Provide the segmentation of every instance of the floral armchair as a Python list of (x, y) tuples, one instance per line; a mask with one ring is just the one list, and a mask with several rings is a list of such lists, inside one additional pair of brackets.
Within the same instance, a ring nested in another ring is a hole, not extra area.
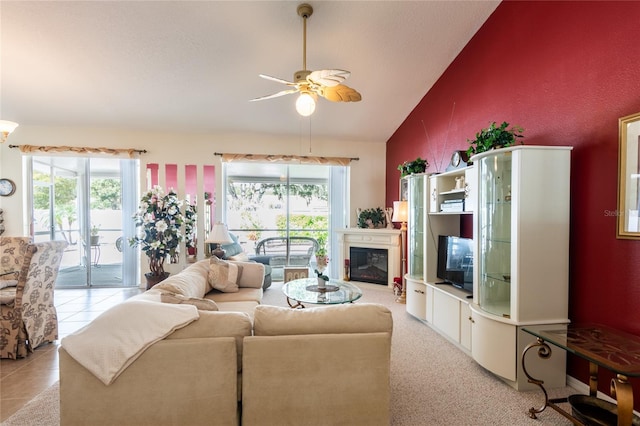
[[(4, 281), (13, 280), (17, 280), (18, 275), (27, 252), (27, 245), (32, 242), (30, 237), (0, 237), (0, 280)], [(0, 282), (0, 289), (4, 287)]]
[[(10, 358), (14, 359), (26, 356), (41, 344), (45, 342), (52, 342), (58, 338), (58, 326), (57, 315), (54, 303), (54, 287), (63, 253), (68, 243), (62, 241), (51, 241), (47, 242), (26, 244), (25, 253), (15, 285), (0, 289), (0, 358)], [(0, 243), (0, 254), (4, 266), (5, 256), (10, 256), (4, 251), (13, 243), (20, 247), (17, 251), (21, 255), (21, 244), (13, 241), (4, 241), (12, 237), (3, 237)]]

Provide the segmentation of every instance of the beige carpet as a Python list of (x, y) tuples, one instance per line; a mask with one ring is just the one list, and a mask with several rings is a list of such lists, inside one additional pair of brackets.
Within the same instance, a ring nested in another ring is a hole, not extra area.
[[(389, 307), (393, 312), (394, 324), (391, 371), (391, 426), (449, 425), (484, 425), (501, 426), (572, 425), (569, 421), (548, 407), (535, 421), (525, 414), (530, 407), (542, 405), (543, 399), (541, 391), (517, 392), (477, 365), (473, 360), (427, 326), (406, 313), (404, 305), (395, 303), (392, 291), (381, 285), (356, 283), (363, 291), (363, 297), (357, 302), (380, 303)], [(2, 426), (54, 426), (59, 424), (58, 387), (56, 383), (4, 422)], [(287, 306), (281, 291), (281, 283), (275, 283), (265, 292), (263, 303), (280, 306)], [(549, 391), (551, 397), (564, 396), (577, 392), (570, 388)]]

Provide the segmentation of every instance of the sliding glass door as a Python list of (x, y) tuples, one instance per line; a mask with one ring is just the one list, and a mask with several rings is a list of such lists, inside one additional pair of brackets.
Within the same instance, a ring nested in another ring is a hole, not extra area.
[[(259, 242), (271, 237), (303, 236), (325, 241), (327, 248), (331, 251), (332, 241), (331, 229), (344, 227), (345, 219), (346, 168), (339, 166), (295, 165), (262, 163), (224, 163), (224, 187), (226, 191), (224, 202), (224, 220), (231, 232), (238, 236), (240, 243), (247, 254), (254, 254)], [(282, 281), (283, 267), (272, 269), (272, 279)], [(291, 247), (282, 247), (282, 253), (285, 257), (285, 265), (290, 265)]]
[(63, 239), (69, 244), (64, 254), (56, 287), (118, 286), (135, 286), (137, 282), (137, 266), (135, 250), (128, 247), (127, 240), (132, 235), (133, 229), (131, 217), (135, 210), (137, 197), (134, 190), (123, 193), (123, 188), (138, 188), (138, 160), (51, 156), (36, 156), (28, 158), (27, 169), (31, 171), (32, 187), (32, 227), (35, 241)]

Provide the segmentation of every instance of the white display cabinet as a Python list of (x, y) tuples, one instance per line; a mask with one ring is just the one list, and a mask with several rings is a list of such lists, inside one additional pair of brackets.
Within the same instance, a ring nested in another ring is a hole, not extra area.
[(428, 180), (428, 174), (413, 174), (403, 178), (403, 186), (407, 188), (408, 215), (407, 234), (407, 256), (406, 293), (407, 312), (422, 320), (426, 320), (426, 287), (423, 280), (425, 268), (425, 234), (427, 214), (426, 187)]
[[(449, 285), (441, 284), (437, 276), (438, 240), (439, 235), (460, 235), (460, 215), (472, 214), (475, 192), (474, 188), (475, 176), (472, 166), (433, 175), (413, 175), (406, 177), (409, 208), (408, 237), (408, 272), (406, 276), (407, 288), (407, 312), (430, 325), (442, 335), (458, 345), (462, 349), (468, 352), (471, 347), (471, 329), (468, 293)], [(442, 205), (446, 205), (444, 212)]]
[[(570, 161), (571, 147), (549, 147), (521, 145), (487, 152), (471, 157), (476, 168), (477, 198), (474, 219), (474, 299), (470, 306), (472, 321), (472, 356), (479, 363), (518, 389), (532, 388), (521, 371), (519, 357), (523, 348), (534, 337), (524, 335), (519, 328), (534, 324), (568, 323), (569, 226), (570, 189)], [(545, 360), (538, 377), (544, 377), (545, 383), (555, 387), (564, 385), (564, 365), (564, 358), (560, 355), (553, 360)]]
[(407, 259), (408, 263), (407, 268), (407, 275), (413, 279), (422, 280), (424, 275), (425, 265), (424, 247), (427, 223), (426, 184), (428, 177), (426, 174), (414, 174), (402, 178), (406, 181), (407, 191), (408, 213), (407, 236)]

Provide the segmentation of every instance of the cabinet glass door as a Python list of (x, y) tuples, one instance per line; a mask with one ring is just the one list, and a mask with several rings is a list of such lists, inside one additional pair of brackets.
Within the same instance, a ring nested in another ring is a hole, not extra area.
[(413, 278), (423, 280), (424, 268), (424, 238), (425, 202), (425, 193), (424, 189), (425, 175), (420, 174), (418, 175), (411, 175), (404, 178), (408, 180), (408, 205), (409, 209), (408, 246), (408, 274)]
[(508, 152), (482, 158), (479, 164), (480, 169), (479, 212), (479, 272), (478, 299), (480, 307), (487, 312), (499, 316), (509, 318), (511, 311), (510, 301), (511, 295), (511, 180), (512, 166), (512, 153)]

